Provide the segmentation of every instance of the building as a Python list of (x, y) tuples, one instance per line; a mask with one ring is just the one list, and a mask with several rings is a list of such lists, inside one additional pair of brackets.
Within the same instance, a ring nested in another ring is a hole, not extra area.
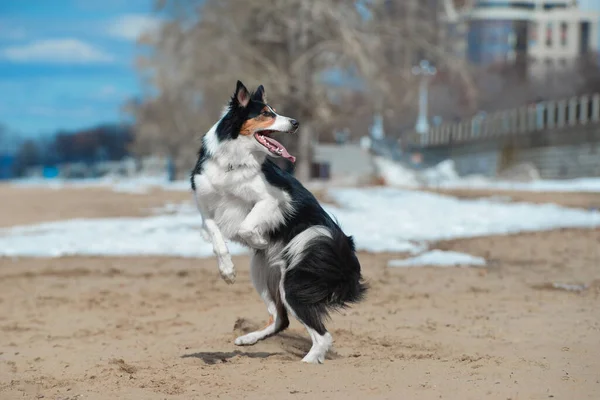
[(598, 52), (599, 47), (598, 40), (600, 13), (580, 9), (576, 4), (563, 4), (563, 7), (556, 7), (545, 10), (539, 3), (532, 13), (533, 18), (529, 22), (529, 36), (527, 53), (531, 64), (530, 71), (534, 74), (554, 69), (559, 69), (567, 66), (574, 60), (581, 56), (594, 52)]
[(466, 47), (465, 56), (474, 64), (488, 66), (499, 64), (510, 64), (522, 67), (524, 71), (534, 75), (540, 75), (552, 69), (566, 67), (580, 56), (600, 51), (600, 0), (597, 7), (590, 7), (594, 2), (579, 3), (573, 0), (474, 0), (466, 2), (461, 9), (456, 9), (454, 2), (447, 0), (446, 7), (449, 24), (464, 28)]
[[(600, 1), (596, 0), (579, 0), (578, 3), (581, 10), (585, 12), (590, 12), (600, 14)], [(598, 46), (595, 52), (600, 53), (600, 29), (596, 29), (596, 42)]]
[(334, 144), (318, 143), (314, 148), (314, 154), (311, 174), (311, 178), (329, 180), (342, 184), (362, 184), (370, 182), (375, 173), (375, 167), (370, 153), (357, 144), (352, 143), (338, 144)]

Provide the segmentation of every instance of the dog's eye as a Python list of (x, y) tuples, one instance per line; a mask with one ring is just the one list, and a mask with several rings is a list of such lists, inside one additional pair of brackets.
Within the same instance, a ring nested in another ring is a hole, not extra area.
[(261, 114), (264, 116), (269, 116), (272, 114), (268, 111), (263, 111)]

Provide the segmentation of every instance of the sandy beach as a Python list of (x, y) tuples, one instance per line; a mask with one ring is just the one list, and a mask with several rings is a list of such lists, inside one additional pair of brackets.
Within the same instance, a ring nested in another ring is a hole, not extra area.
[[(233, 286), (220, 280), (214, 259), (163, 257), (120, 257), (0, 258), (0, 399), (288, 399), (582, 399), (600, 399), (600, 229), (562, 229), (550, 231), (446, 241), (433, 244), (432, 248), (460, 251), (487, 259), (485, 268), (388, 268), (387, 262), (405, 255), (360, 253), (360, 259), (371, 290), (366, 301), (333, 317), (329, 327), (334, 339), (334, 348), (324, 365), (306, 365), (299, 361), (311, 345), (307, 334), (295, 320), (286, 332), (250, 347), (236, 347), (232, 341), (238, 334), (263, 325), (269, 316), (249, 280), (247, 256), (234, 257), (239, 277)], [(149, 209), (171, 202), (189, 201), (188, 193), (157, 191), (139, 194), (115, 193), (107, 189), (54, 189), (0, 186), (0, 227), (81, 217), (94, 218), (147, 215)], [(536, 202), (557, 201), (570, 206), (588, 208), (600, 203), (599, 194), (564, 193), (560, 196), (520, 193), (516, 200)]]

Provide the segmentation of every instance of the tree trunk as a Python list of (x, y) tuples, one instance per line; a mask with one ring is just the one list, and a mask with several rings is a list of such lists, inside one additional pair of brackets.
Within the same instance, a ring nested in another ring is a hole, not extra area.
[(299, 133), (298, 152), (298, 161), (296, 165), (295, 174), (296, 178), (302, 182), (308, 182), (311, 176), (310, 176), (312, 160), (312, 139), (314, 135), (312, 123), (308, 122), (304, 122)]
[[(304, 121), (299, 135), (298, 150), (298, 162), (296, 170), (296, 178), (302, 182), (307, 182), (311, 179), (312, 150), (313, 126), (310, 121)], [(308, 49), (309, 35), (308, 17), (310, 9), (310, 4), (306, 1), (301, 3), (299, 15), (299, 28), (298, 49), (302, 55)], [(299, 88), (300, 94), (300, 98), (307, 102), (310, 97), (312, 74), (312, 62), (309, 62), (300, 73), (300, 80), (302, 84)]]

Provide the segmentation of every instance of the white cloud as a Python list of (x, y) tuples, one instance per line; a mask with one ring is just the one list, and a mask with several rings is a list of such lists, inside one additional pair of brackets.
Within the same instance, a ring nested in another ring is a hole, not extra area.
[(30, 62), (67, 63), (87, 64), (88, 63), (104, 63), (113, 61), (113, 57), (90, 44), (77, 39), (67, 38), (65, 39), (49, 39), (33, 41), (25, 45), (13, 46), (7, 47), (0, 51), (0, 56), (11, 61), (18, 62)]
[(156, 30), (161, 25), (161, 20), (158, 18), (146, 15), (136, 14), (127, 14), (114, 19), (108, 25), (107, 31), (110, 36), (121, 39), (134, 41), (138, 39), (141, 34), (145, 33), (149, 33)]

